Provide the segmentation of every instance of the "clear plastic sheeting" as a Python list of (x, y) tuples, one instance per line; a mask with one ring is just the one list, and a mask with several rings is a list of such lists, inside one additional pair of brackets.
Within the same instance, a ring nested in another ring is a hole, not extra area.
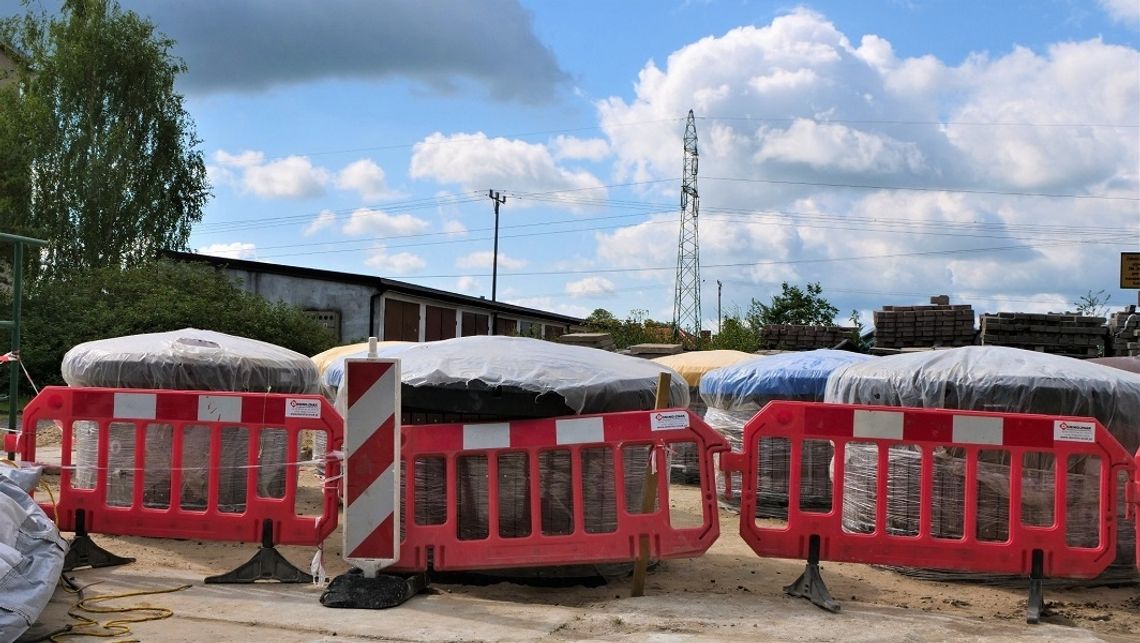
[(757, 411), (769, 401), (796, 399), (811, 401), (822, 400), (829, 375), (837, 368), (876, 359), (868, 355), (828, 349), (789, 353), (759, 357), (708, 372), (700, 380), (700, 395), (710, 408), (732, 411)]
[[(837, 370), (827, 383), (826, 402), (1097, 417), (1131, 454), (1140, 446), (1140, 375), (1066, 357), (1006, 347), (982, 346), (891, 356)], [(1067, 463), (1054, 463), (1051, 453), (1027, 454), (1022, 463), (1025, 489), (1021, 511), (1025, 524), (1052, 524), (1056, 470), (1066, 475), (1066, 531), (1069, 544), (1086, 546), (1097, 543), (1100, 461), (1094, 458), (1073, 458)], [(997, 446), (980, 453), (977, 480), (978, 518), (975, 537), (986, 540), (1004, 540), (1008, 530), (1010, 482), (1010, 453)], [(931, 533), (937, 537), (961, 537), (965, 494), (964, 459), (960, 449), (942, 448), (934, 451), (934, 479)], [(902, 533), (918, 533), (920, 455), (916, 447), (897, 446), (889, 451), (887, 529)], [(846, 529), (865, 532), (874, 525), (876, 446), (852, 443), (844, 456), (847, 470), (843, 514)], [(1116, 571), (1133, 568), (1135, 535), (1133, 522), (1123, 520), (1123, 499), (1121, 494)]]
[[(709, 425), (723, 435), (738, 453), (741, 449), (743, 426), (768, 402), (775, 400), (815, 402), (822, 401), (828, 377), (836, 368), (875, 359), (870, 356), (843, 351), (822, 349), (806, 352), (786, 353), (753, 359), (709, 372), (700, 381), (700, 395), (709, 406), (704, 418)], [(760, 516), (778, 515), (787, 502), (788, 468), (789, 449), (786, 441), (766, 441), (761, 446), (757, 505)], [(833, 452), (828, 443), (814, 442), (805, 445), (802, 455), (801, 503), (806, 508), (821, 508), (831, 505), (831, 489), (829, 467)], [(741, 478), (733, 477), (731, 498), (722, 498), (722, 503), (738, 506)], [(724, 490), (723, 474), (718, 470), (718, 489)]]
[(317, 369), (309, 357), (269, 343), (210, 331), (187, 328), (177, 331), (118, 337), (79, 344), (67, 352), (61, 366), (64, 379), (70, 386), (133, 388), (153, 388), (185, 390), (246, 391), (292, 393), (317, 393)]
[[(316, 367), (307, 356), (264, 342), (194, 328), (177, 331), (122, 337), (83, 343), (68, 351), (63, 362), (63, 376), (70, 386), (221, 391), (255, 391), (311, 394), (317, 391)], [(154, 422), (145, 426), (145, 462), (136, 461), (136, 424), (128, 421), (108, 424), (107, 501), (110, 506), (132, 506), (136, 476), (143, 476), (143, 507), (169, 508), (172, 496), (173, 426)], [(250, 430), (239, 426), (221, 428), (219, 485), (214, 503), (218, 511), (238, 513), (245, 510)], [(183, 426), (180, 501), (182, 509), (204, 509), (208, 506), (210, 435), (208, 426)], [(285, 485), (286, 433), (281, 430), (264, 430), (257, 445), (258, 493), (266, 497), (283, 497)], [(98, 423), (80, 420), (73, 426), (76, 470), (74, 484), (79, 488), (95, 488), (98, 472)]]
[(318, 370), (318, 375), (322, 376), (328, 367), (339, 360), (342, 360), (346, 356), (364, 351), (366, 352), (368, 347), (368, 342), (359, 342), (357, 343), (333, 347), (315, 355), (310, 358)]
[[(320, 373), (320, 381), (319, 386), (321, 394), (331, 401), (335, 400), (337, 390), (343, 378), (346, 360), (352, 358), (364, 358), (368, 356), (368, 342), (333, 349), (320, 355), (326, 355), (333, 351), (342, 350), (325, 361), (322, 367), (319, 363)], [(377, 357), (384, 358), (399, 357), (402, 352), (417, 344), (413, 342), (399, 341), (377, 342)], [(313, 357), (315, 364), (318, 357)]]
[(415, 345), (400, 353), (402, 378), (404, 386), (441, 388), (498, 387), (515, 389), (539, 395), (550, 393), (560, 396), (572, 412), (578, 414), (653, 408), (659, 374), (666, 371), (672, 375), (671, 394), (672, 406), (683, 407), (689, 404), (688, 382), (673, 370), (648, 360), (582, 347), (561, 344), (530, 338), (494, 336), (473, 336)]

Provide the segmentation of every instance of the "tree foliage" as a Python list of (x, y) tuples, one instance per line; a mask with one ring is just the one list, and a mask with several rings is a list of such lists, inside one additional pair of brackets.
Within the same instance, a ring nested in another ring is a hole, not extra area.
[(114, 0), (66, 0), (59, 16), (31, 12), (0, 21), (0, 36), (27, 58), (17, 73), (17, 83), (9, 83), (0, 93), (0, 201), (7, 230), (44, 238), (50, 242), (42, 269), (50, 277), (90, 268), (134, 266), (151, 259), (160, 248), (183, 249), (209, 195), (205, 167), (194, 125), (174, 87), (177, 75), (185, 71), (185, 65), (170, 53), (174, 41), (157, 32), (153, 24), (131, 11), (123, 11)]
[(739, 316), (733, 315), (726, 317), (722, 320), (720, 332), (712, 337), (709, 347), (715, 349), (735, 350), (752, 353), (759, 349), (759, 337)]
[(607, 310), (599, 308), (594, 310), (585, 320), (585, 327), (592, 332), (605, 332), (610, 334), (614, 341), (616, 348), (623, 349), (633, 345), (648, 343), (657, 343), (671, 341), (672, 328), (670, 324), (655, 321), (648, 318), (648, 310), (640, 309), (631, 310), (629, 316), (624, 320), (620, 320)]
[(126, 269), (102, 268), (59, 279), (39, 280), (30, 287), (24, 307), (23, 361), (38, 384), (61, 383), (60, 363), (67, 350), (79, 343), (112, 337), (175, 330), (190, 327), (221, 332), (273, 343), (309, 356), (333, 346), (336, 340), (329, 331), (301, 310), (282, 302), (271, 303), (258, 295), (244, 291), (223, 272), (207, 266), (162, 261)]
[(772, 296), (770, 303), (765, 304), (753, 298), (745, 319), (753, 332), (759, 334), (765, 324), (832, 325), (838, 309), (823, 296), (820, 282), (808, 283), (804, 289), (783, 281), (780, 294)]

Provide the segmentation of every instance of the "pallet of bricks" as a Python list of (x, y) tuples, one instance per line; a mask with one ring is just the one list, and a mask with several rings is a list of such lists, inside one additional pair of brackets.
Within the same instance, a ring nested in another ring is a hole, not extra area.
[(875, 347), (879, 349), (890, 349), (965, 346), (975, 344), (974, 310), (971, 305), (950, 305), (948, 296), (931, 296), (931, 305), (901, 306), (885, 306), (873, 314), (875, 333)]
[(1135, 305), (1130, 305), (1126, 309), (1111, 314), (1108, 324), (1108, 343), (1106, 347), (1107, 354), (1117, 356), (1140, 356), (1140, 313)]
[(835, 347), (844, 341), (852, 339), (857, 330), (853, 327), (779, 324), (764, 325), (760, 342), (760, 348), (770, 350), (775, 349), (796, 351)]
[(994, 314), (981, 315), (981, 344), (1007, 346), (1079, 358), (1095, 357), (1104, 354), (1106, 333), (1104, 317), (1095, 317), (1064, 313), (1023, 313), (1001, 312)]

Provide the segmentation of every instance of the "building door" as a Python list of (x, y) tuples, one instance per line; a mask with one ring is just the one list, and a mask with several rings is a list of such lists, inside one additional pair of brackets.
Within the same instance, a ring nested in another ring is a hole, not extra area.
[(462, 327), (461, 331), (463, 337), (489, 334), (489, 316), (472, 312), (464, 312), (462, 315)]
[(383, 338), (387, 341), (419, 341), (419, 304), (392, 299), (386, 299), (384, 307), (384, 321)]
[(454, 338), (456, 334), (456, 309), (426, 305), (425, 341), (433, 341)]

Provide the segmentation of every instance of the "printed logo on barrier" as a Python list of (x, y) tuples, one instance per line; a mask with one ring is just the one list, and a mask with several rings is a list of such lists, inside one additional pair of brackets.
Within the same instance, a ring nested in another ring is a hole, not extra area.
[(686, 429), (690, 427), (689, 416), (687, 412), (683, 411), (671, 411), (667, 412), (658, 412), (651, 415), (651, 430), (656, 431), (661, 430), (682, 429)]
[(1066, 441), (1091, 443), (1095, 442), (1095, 423), (1064, 420), (1058, 420), (1054, 422), (1054, 441)]
[(320, 400), (296, 398), (286, 398), (285, 418), (308, 418), (319, 419), (321, 416), (321, 407)]

